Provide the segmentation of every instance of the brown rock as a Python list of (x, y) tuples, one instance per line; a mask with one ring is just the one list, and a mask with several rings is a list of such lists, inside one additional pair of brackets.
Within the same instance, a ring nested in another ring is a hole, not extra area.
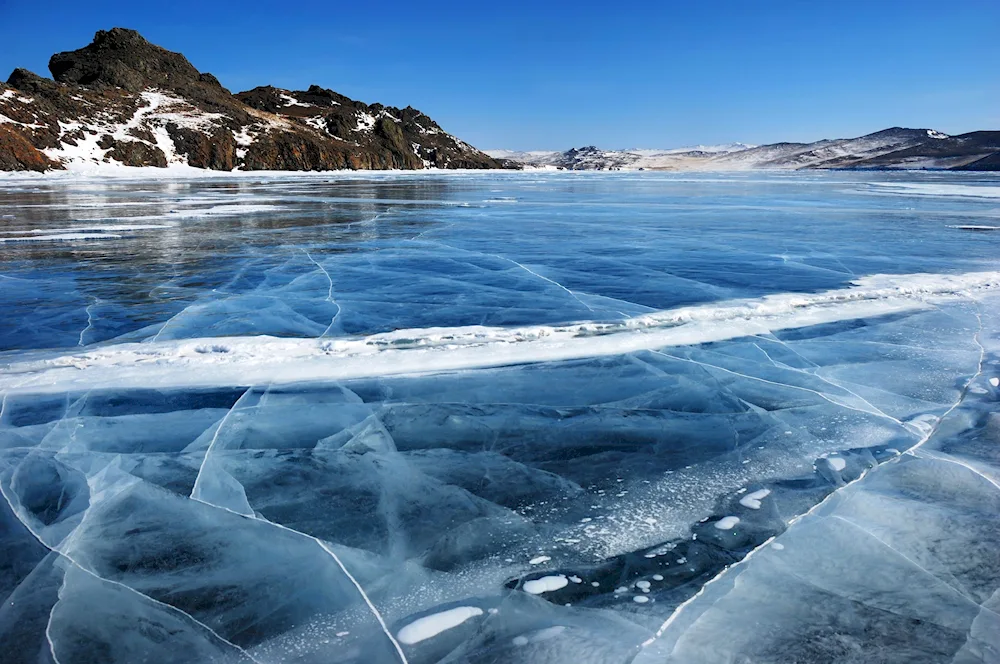
[[(447, 134), (426, 115), (410, 107), (402, 109), (360, 102), (313, 84), (307, 91), (292, 91), (266, 86), (233, 96), (212, 74), (200, 72), (182, 55), (151, 44), (133, 30), (116, 28), (98, 32), (90, 46), (54, 55), (49, 62), (54, 80), (45, 79), (21, 68), (12, 73), (8, 83), (21, 94), (0, 99), (0, 113), (12, 119), (19, 152), (0, 155), (6, 165), (21, 164), (25, 141), (37, 150), (75, 145), (99, 127), (108, 132), (99, 142), (109, 158), (132, 165), (165, 166), (167, 156), (156, 146), (155, 134), (164, 127), (190, 166), (225, 171), (241, 168), (249, 170), (422, 169), (426, 160), (441, 167), (497, 168), (504, 165)], [(156, 114), (135, 115), (149, 102), (141, 95), (151, 87), (179, 99), (174, 108), (160, 109), (190, 117), (192, 121), (171, 123)], [(239, 159), (234, 133), (257, 137)], [(13, 139), (7, 138), (10, 153)]]
[(157, 147), (141, 141), (119, 140), (112, 140), (111, 151), (106, 154), (107, 158), (120, 162), (124, 165), (137, 167), (148, 166), (163, 168), (167, 166), (166, 155)]
[(40, 151), (31, 144), (26, 138), (6, 124), (0, 124), (0, 170), (13, 171), (30, 170), (39, 172), (54, 168), (62, 168), (57, 164), (53, 163)]
[(237, 146), (232, 132), (224, 128), (218, 128), (210, 135), (188, 128), (180, 127), (175, 124), (168, 124), (166, 130), (175, 144), (178, 154), (186, 155), (189, 165), (193, 167), (224, 171), (232, 171), (236, 166), (236, 150)]
[(288, 170), (293, 171), (332, 170), (348, 168), (352, 162), (349, 155), (332, 147), (326, 142), (305, 135), (287, 132), (281, 132), (259, 137), (249, 149), (243, 161), (243, 170)]

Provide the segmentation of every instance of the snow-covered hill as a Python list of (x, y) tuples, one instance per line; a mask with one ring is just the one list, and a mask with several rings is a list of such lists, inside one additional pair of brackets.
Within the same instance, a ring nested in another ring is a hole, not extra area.
[(602, 150), (594, 146), (575, 148), (564, 152), (538, 151), (521, 152), (505, 150), (485, 150), (487, 154), (499, 159), (507, 159), (531, 166), (560, 168), (572, 170), (636, 170), (671, 169), (694, 160), (703, 160), (709, 157), (748, 149), (756, 146), (739, 143), (721, 145), (699, 146), (665, 149)]
[(1000, 132), (974, 132), (953, 137), (932, 129), (910, 129), (895, 127), (856, 138), (823, 140), (812, 143), (782, 143), (754, 146), (737, 143), (723, 146), (703, 146), (665, 150), (602, 150), (593, 146), (571, 149), (564, 152), (531, 152), (487, 151), (493, 156), (519, 162), (529, 166), (581, 170), (687, 170), (722, 171), (760, 169), (795, 169), (810, 168), (833, 169), (855, 168), (902, 169), (914, 168), (996, 170), (1000, 157)]
[(184, 166), (217, 170), (325, 170), (342, 169), (501, 168), (505, 165), (451, 135), (418, 110), (365, 104), (314, 85), (304, 92), (264, 87), (233, 95), (210, 74), (200, 72), (182, 56), (149, 43), (134, 31), (117, 28), (98, 32), (91, 46), (54, 55), (49, 64), (53, 79), (44, 78), (22, 69), (15, 70), (5, 85), (0, 84), (0, 170), (83, 169), (108, 165), (159, 167)]

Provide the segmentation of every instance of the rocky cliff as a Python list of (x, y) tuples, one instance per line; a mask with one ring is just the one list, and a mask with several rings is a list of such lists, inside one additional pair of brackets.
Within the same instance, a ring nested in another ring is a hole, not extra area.
[(315, 85), (302, 92), (264, 86), (234, 95), (211, 74), (199, 72), (184, 56), (153, 45), (133, 30), (118, 28), (98, 32), (90, 46), (52, 56), (49, 63), (52, 80), (18, 68), (0, 88), (0, 170), (43, 170), (111, 163), (129, 166), (164, 167), (182, 165), (215, 170), (299, 170), (462, 168), (474, 169), (515, 167), (512, 162), (495, 159), (445, 132), (432, 119), (415, 109), (368, 105)]

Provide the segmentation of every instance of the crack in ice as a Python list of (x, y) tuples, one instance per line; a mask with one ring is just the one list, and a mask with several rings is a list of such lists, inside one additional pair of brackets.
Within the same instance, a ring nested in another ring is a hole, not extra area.
[(207, 461), (227, 421), (232, 413), (236, 411), (240, 403), (255, 388), (251, 387), (242, 395), (227, 413), (220, 422), (207, 449), (191, 492), (190, 499), (214, 508), (223, 510), (236, 515), (261, 522), (312, 540), (332, 558), (341, 570), (355, 587), (379, 624), (382, 630), (392, 643), (403, 664), (408, 664), (400, 645), (392, 635), (383, 617), (355, 577), (351, 574), (335, 552), (328, 547), (320, 540), (313, 536), (278, 523), (259, 517), (255, 514), (243, 514), (227, 507), (210, 502), (202, 498), (199, 490)]
[(328, 292), (326, 300), (337, 307), (337, 311), (329, 324), (320, 337), (325, 337), (336, 324), (337, 319), (340, 315), (342, 308), (333, 298), (334, 287), (334, 283), (328, 271), (318, 262), (313, 258), (307, 250), (301, 249), (306, 256), (324, 275), (328, 282)]
[(833, 381), (819, 374), (818, 370), (822, 367), (804, 357), (788, 344), (775, 338), (775, 341), (785, 347), (797, 356), (814, 366), (818, 371), (813, 372), (776, 362), (767, 352), (756, 343), (752, 344), (777, 368), (790, 371), (813, 377), (835, 388), (843, 390), (856, 398), (862, 403), (872, 409), (872, 413), (890, 420), (913, 433), (919, 433), (918, 429), (912, 425), (904, 422), (886, 413), (863, 397), (844, 385)]
[(396, 638), (392, 635), (383, 617), (361, 585), (350, 572), (335, 552), (331, 549), (320, 539), (308, 534), (258, 516), (239, 513), (224, 506), (214, 504), (201, 499), (192, 497), (195, 501), (216, 509), (220, 509), (240, 517), (264, 523), (313, 541), (326, 553), (330, 556), (356, 589), (384, 633), (392, 644), (402, 664), (408, 664), (408, 660)]
[(953, 590), (972, 603), (981, 606), (981, 605), (968, 595), (966, 588), (958, 588), (940, 578), (912, 559), (893, 547), (869, 529), (854, 521), (838, 514), (833, 514), (829, 517), (848, 524), (875, 540), (880, 544), (899, 556), (928, 576), (941, 582)]
[(907, 431), (911, 431), (910, 427), (898, 420), (879, 411), (870, 411), (843, 403), (817, 390), (771, 380), (747, 374), (709, 363), (673, 355), (657, 350), (651, 350), (650, 352), (672, 359), (690, 363), (711, 369), (715, 369), (732, 375), (781, 387), (811, 393), (835, 405), (857, 412), (885, 418), (902, 427)]
[(93, 327), (93, 321), (92, 308), (98, 305), (101, 301), (99, 298), (93, 297), (93, 302), (84, 309), (87, 315), (87, 326), (80, 332), (78, 346), (84, 346), (84, 337), (87, 331), (91, 330)]
[(49, 612), (49, 614), (44, 632), (45, 637), (48, 644), (50, 653), (53, 660), (54, 664), (61, 664), (56, 654), (56, 649), (54, 641), (51, 634), (51, 630), (54, 614), (59, 602), (62, 598), (62, 591), (64, 590), (66, 581), (64, 577), (57, 594), (57, 598)]
[(954, 458), (949, 455), (945, 456), (932, 453), (925, 449), (919, 450), (919, 458), (926, 458), (954, 464), (963, 467), (981, 477), (1000, 491), (1000, 481), (995, 480), (970, 464)]
[(579, 303), (593, 313), (597, 313), (592, 307), (582, 300), (570, 289), (558, 282), (542, 275), (532, 270), (526, 266), (512, 259), (496, 254), (487, 254), (513, 264), (536, 277), (554, 285), (563, 290)]
[(22, 519), (4, 487), (4, 483), (0, 481), (0, 492), (12, 513), (25, 528), (43, 547), (64, 559), (78, 569), (98, 580), (121, 588), (170, 611), (181, 615), (199, 626), (223, 643), (244, 654), (249, 660), (258, 664), (265, 664), (255, 658), (243, 648), (223, 637), (210, 627), (193, 616), (179, 608), (151, 597), (123, 583), (103, 577), (84, 566), (67, 553), (59, 548), (50, 546), (42, 538), (31, 526)]
[[(771, 537), (755, 548), (751, 550), (741, 559), (726, 567), (702, 585), (696, 593), (677, 606), (652, 637), (641, 644), (640, 648), (646, 648), (660, 638), (684, 611), (690, 605), (705, 593), (709, 586), (717, 582), (725, 576), (732, 573), (740, 573), (753, 557), (772, 543), (775, 537)], [(977, 310), (975, 314), (980, 326), (972, 338), (980, 349), (980, 356), (976, 370), (968, 380), (955, 403), (947, 410), (919, 442), (909, 448), (904, 454), (915, 456), (915, 451), (927, 442), (936, 432), (945, 418), (961, 404), (968, 392), (969, 387), (982, 373), (986, 355), (986, 351), (979, 340), (983, 327), (978, 303), (975, 299)], [(796, 523), (818, 511), (835, 497), (841, 495), (844, 490), (866, 478), (872, 472), (876, 472), (885, 465), (899, 462), (902, 454), (861, 473), (858, 477), (835, 489), (805, 512), (789, 519), (786, 526), (786, 531)]]
[(240, 397), (227, 412), (225, 416), (220, 421), (207, 448), (201, 464), (189, 497), (198, 500), (196, 494), (200, 493), (200, 483), (209, 457), (226, 423), (231, 415), (235, 412), (242, 401), (255, 389), (251, 385)]

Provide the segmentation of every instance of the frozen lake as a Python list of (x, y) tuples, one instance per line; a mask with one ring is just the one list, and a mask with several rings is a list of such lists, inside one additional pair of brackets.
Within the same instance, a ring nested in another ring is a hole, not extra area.
[(0, 178), (0, 600), (0, 638), (10, 662), (491, 662), (849, 662), (998, 662), (1000, 651), (1000, 178), (990, 174), (813, 172), (728, 174), (483, 172), (250, 176), (174, 179)]

